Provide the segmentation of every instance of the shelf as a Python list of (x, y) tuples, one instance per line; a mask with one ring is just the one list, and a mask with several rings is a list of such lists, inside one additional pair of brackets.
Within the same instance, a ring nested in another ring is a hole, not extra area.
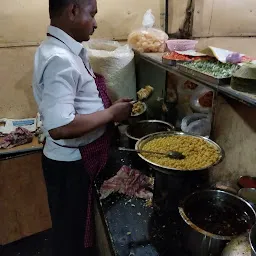
[(162, 53), (135, 53), (140, 56), (140, 58), (154, 65), (158, 66), (158, 67), (176, 75), (179, 76), (183, 77), (199, 85), (202, 85), (210, 88), (238, 101), (250, 106), (256, 107), (256, 95), (240, 92), (232, 89), (230, 85), (218, 85), (211, 83), (208, 82), (198, 78), (193, 77), (193, 76), (178, 70), (177, 67), (167, 65), (162, 63)]

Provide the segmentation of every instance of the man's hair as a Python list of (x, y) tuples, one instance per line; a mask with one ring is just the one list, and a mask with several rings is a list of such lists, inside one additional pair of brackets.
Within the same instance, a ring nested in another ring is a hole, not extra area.
[(87, 0), (49, 0), (49, 11), (50, 17), (51, 19), (56, 16), (61, 14), (61, 13), (65, 7), (72, 3), (76, 4), (80, 4), (86, 1)]

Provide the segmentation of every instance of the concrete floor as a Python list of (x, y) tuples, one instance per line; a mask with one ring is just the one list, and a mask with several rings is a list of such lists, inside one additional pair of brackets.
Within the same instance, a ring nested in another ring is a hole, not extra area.
[(5, 246), (0, 247), (0, 256), (49, 256), (51, 255), (50, 244), (50, 240), (51, 232), (50, 230), (41, 233), (21, 240), (7, 245)]

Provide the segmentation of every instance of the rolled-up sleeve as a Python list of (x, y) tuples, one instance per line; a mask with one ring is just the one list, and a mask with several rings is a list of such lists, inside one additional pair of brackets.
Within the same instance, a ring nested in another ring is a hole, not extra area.
[(68, 59), (64, 56), (53, 56), (49, 61), (45, 69), (43, 76), (43, 87), (42, 100), (40, 106), (40, 111), (42, 115), (44, 128), (49, 131), (49, 130), (63, 126), (68, 124), (74, 120), (75, 116), (74, 100), (75, 100), (76, 93), (79, 76), (80, 74)]

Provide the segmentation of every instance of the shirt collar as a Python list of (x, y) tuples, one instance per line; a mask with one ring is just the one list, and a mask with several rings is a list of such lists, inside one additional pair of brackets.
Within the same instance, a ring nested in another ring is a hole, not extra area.
[(81, 52), (83, 48), (83, 45), (75, 40), (62, 30), (58, 28), (53, 26), (49, 26), (47, 32), (52, 35), (61, 40), (74, 54), (79, 55)]

